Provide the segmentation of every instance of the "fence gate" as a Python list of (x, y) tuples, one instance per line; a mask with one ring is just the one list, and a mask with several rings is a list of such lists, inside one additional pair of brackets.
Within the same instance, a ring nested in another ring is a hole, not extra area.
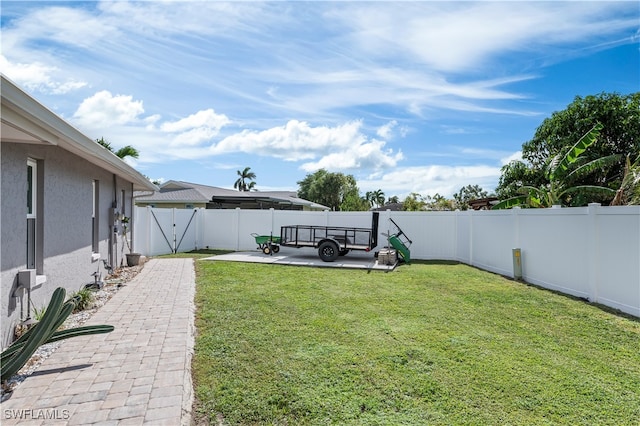
[(177, 209), (158, 209), (148, 208), (151, 215), (150, 220), (151, 233), (150, 231), (150, 247), (153, 254), (176, 253), (180, 250), (187, 251), (197, 249), (197, 231), (196, 233), (198, 209), (191, 210)]

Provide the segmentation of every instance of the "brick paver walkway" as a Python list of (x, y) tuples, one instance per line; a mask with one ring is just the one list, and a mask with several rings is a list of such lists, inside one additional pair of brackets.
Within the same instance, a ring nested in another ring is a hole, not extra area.
[(0, 421), (1, 425), (91, 425), (189, 425), (191, 417), (192, 391), (190, 366), (193, 349), (195, 275), (192, 259), (151, 259), (139, 274), (114, 295), (86, 324), (112, 324), (116, 330), (107, 334), (68, 339), (43, 363), (37, 371), (16, 388), (11, 397), (1, 404), (2, 410)]

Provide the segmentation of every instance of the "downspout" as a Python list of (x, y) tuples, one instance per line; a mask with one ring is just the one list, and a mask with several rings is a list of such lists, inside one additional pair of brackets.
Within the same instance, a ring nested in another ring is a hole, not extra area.
[[(116, 255), (116, 250), (113, 249), (117, 244), (117, 236), (116, 219), (115, 217), (111, 218), (112, 215), (109, 215), (111, 222), (109, 225), (109, 250), (108, 254), (109, 264), (114, 268), (118, 265)], [(117, 178), (116, 174), (113, 174), (113, 198), (112, 207), (114, 212), (117, 208)]]
[[(135, 229), (134, 211), (135, 207), (134, 186), (133, 182), (131, 182), (130, 187), (130, 198), (129, 196), (130, 206), (129, 210), (130, 212), (129, 230), (130, 246), (130, 251), (138, 253), (135, 249), (134, 240), (134, 227)], [(128, 238), (125, 234), (123, 238)]]

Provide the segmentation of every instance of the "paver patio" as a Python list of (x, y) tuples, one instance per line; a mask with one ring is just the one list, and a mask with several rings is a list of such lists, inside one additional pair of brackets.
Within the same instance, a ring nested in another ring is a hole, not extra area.
[(87, 425), (139, 425), (143, 424), (164, 425), (188, 425), (191, 419), (192, 389), (190, 368), (193, 349), (195, 273), (192, 259), (151, 259), (139, 274), (114, 295), (86, 324), (111, 324), (116, 329), (108, 334), (80, 337), (67, 340), (29, 377), (15, 389), (10, 398), (1, 404), (3, 425)]

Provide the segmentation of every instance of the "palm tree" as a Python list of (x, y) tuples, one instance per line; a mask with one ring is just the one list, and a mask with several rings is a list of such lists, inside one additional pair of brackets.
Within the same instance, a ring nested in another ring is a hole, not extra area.
[(102, 137), (100, 139), (96, 139), (96, 142), (108, 150), (113, 153), (118, 157), (122, 159), (129, 157), (137, 159), (139, 156), (139, 152), (137, 149), (130, 145), (125, 146), (115, 151), (109, 142)]
[(380, 189), (377, 190), (372, 192), (371, 195), (371, 199), (374, 204), (378, 207), (384, 205), (385, 200), (385, 196), (384, 192)]
[[(238, 189), (240, 191), (249, 191), (254, 189), (256, 183), (253, 181), (256, 177), (255, 173), (250, 171), (250, 167), (245, 167), (243, 171), (238, 170), (237, 174), (239, 177), (234, 184), (234, 188)], [(247, 184), (247, 180), (252, 181)]]
[(373, 192), (369, 191), (367, 191), (365, 195), (364, 200), (368, 203), (370, 207), (373, 207), (374, 202), (373, 199), (372, 194), (373, 196)]

